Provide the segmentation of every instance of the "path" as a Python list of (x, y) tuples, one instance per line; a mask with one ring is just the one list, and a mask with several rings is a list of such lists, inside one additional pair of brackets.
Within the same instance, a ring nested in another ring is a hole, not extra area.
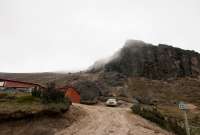
[(87, 114), (84, 118), (79, 121), (76, 122), (71, 126), (57, 133), (56, 135), (173, 135), (160, 128), (156, 125), (144, 119), (139, 116), (135, 115), (130, 111), (129, 107), (125, 107), (121, 108), (117, 107), (116, 108), (101, 106), (103, 105), (95, 106), (89, 106), (85, 105), (75, 104), (76, 107), (79, 107), (84, 110)]

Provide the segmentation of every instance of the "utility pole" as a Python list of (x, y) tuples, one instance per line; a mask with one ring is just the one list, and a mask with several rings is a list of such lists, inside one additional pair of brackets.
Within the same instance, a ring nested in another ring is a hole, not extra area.
[(188, 109), (185, 103), (184, 102), (180, 102), (179, 105), (179, 109), (183, 111), (184, 113), (185, 127), (187, 135), (190, 135), (190, 131), (188, 119), (187, 115), (187, 111)]

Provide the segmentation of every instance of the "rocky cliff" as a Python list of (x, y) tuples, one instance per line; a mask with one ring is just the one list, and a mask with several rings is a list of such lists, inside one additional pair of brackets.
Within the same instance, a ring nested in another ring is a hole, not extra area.
[(185, 50), (162, 44), (160, 44), (157, 46), (140, 41), (133, 40), (129, 40), (121, 50), (115, 54), (113, 58), (108, 61), (104, 64), (101, 64), (97, 62), (97, 65), (101, 65), (101, 67), (97, 67), (95, 66), (93, 67), (93, 71), (101, 69), (104, 69), (105, 72), (115, 71), (123, 74), (129, 76), (133, 76), (146, 77), (152, 79), (165, 79), (181, 77), (190, 76), (198, 76), (200, 73), (200, 54), (196, 52), (188, 50)]

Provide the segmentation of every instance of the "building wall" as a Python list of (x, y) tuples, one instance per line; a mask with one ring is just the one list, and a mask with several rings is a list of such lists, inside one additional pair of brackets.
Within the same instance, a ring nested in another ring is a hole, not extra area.
[(67, 88), (65, 96), (69, 97), (72, 102), (75, 103), (80, 103), (80, 96), (78, 92), (73, 88)]
[(4, 85), (4, 81), (0, 81), (0, 87), (3, 87)]

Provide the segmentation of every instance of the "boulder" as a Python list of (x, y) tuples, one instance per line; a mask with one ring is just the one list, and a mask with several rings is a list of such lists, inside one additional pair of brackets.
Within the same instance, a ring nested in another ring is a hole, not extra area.
[(100, 95), (100, 90), (96, 83), (96, 82), (91, 81), (87, 80), (80, 80), (82, 81), (78, 81), (72, 85), (74, 85), (74, 86), (80, 94), (81, 99), (81, 103), (88, 104), (93, 104), (97, 103), (97, 100)]

